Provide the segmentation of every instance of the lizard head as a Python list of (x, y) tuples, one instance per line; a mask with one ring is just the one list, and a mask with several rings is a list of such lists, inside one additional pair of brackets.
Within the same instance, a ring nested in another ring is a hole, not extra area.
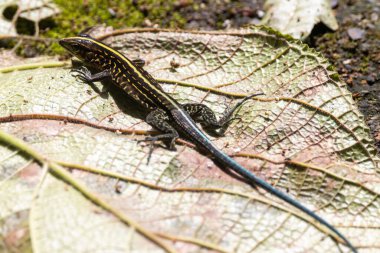
[(99, 54), (103, 59), (101, 43), (88, 36), (80, 35), (79, 36), (66, 38), (59, 40), (59, 44), (67, 50), (67, 51), (80, 60), (88, 64), (96, 66), (99, 61)]

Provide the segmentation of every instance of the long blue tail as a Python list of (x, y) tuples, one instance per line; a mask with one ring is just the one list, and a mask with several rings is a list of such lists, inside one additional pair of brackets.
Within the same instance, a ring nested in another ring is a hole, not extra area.
[(217, 148), (208, 138), (196, 125), (194, 121), (182, 110), (172, 110), (171, 112), (174, 119), (191, 139), (210, 153), (216, 161), (229, 168), (244, 178), (250, 180), (250, 182), (264, 189), (268, 192), (281, 199), (303, 212), (323, 225), (343, 240), (350, 249), (355, 253), (357, 253), (356, 248), (335, 228), (322, 218), (288, 195), (278, 190), (262, 179), (258, 177), (235, 161), (235, 160), (230, 157)]
[(322, 218), (296, 200), (281, 191), (278, 190), (268, 183), (255, 175), (239, 164), (233, 159), (228, 156), (222, 152), (218, 150), (219, 151), (219, 155), (215, 157), (216, 160), (221, 162), (235, 172), (245, 178), (248, 179), (255, 184), (264, 189), (268, 192), (281, 199), (303, 212), (311, 217), (326, 227), (343, 240), (348, 247), (354, 252), (357, 253), (356, 249), (343, 234), (342, 234), (334, 227)]

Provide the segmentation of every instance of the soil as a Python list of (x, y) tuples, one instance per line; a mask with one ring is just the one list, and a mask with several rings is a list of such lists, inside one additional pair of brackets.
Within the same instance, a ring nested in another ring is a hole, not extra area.
[(324, 54), (336, 68), (342, 79), (347, 83), (349, 88), (357, 102), (360, 111), (362, 112), (375, 140), (377, 149), (380, 150), (380, 2), (375, 0), (359, 0), (355, 1), (351, 0), (340, 1), (336, 7), (336, 15), (339, 25), (339, 29), (334, 32), (325, 33), (318, 36), (311, 37), (311, 45)]

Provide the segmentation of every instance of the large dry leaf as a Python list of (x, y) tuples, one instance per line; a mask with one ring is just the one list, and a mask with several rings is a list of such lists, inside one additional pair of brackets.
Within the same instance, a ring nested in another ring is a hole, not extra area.
[(336, 20), (333, 12), (330, 6), (330, 0), (314, 0), (310, 1), (300, 0), (289, 0), (285, 1), (281, 0), (266, 0), (264, 7), (266, 11), (266, 15), (263, 19), (262, 24), (270, 26), (286, 34), (289, 34), (296, 38), (304, 39), (310, 34), (315, 25), (321, 22), (334, 31), (338, 28), (338, 24)]
[[(0, 212), (2, 249), (20, 248), (32, 247), (37, 252), (161, 252), (172, 249), (179, 252), (283, 252), (285, 248), (290, 252), (349, 252), (348, 248), (334, 240), (325, 229), (284, 203), (262, 191), (254, 189), (225, 173), (205, 156), (188, 146), (178, 146), (175, 152), (159, 146), (154, 152), (149, 165), (146, 158), (150, 147), (135, 141), (139, 136), (119, 133), (125, 130), (150, 130), (149, 126), (142, 119), (144, 115), (122, 92), (111, 85), (96, 83), (92, 87), (74, 78), (67, 67), (29, 69), (26, 65), (22, 70), (2, 71), (0, 95), (1, 130), (21, 139), (38, 153), (34, 154), (6, 139), (0, 144)], [(251, 28), (234, 32), (215, 32), (193, 33), (152, 30), (134, 30), (111, 35), (104, 41), (134, 59), (140, 57), (147, 61), (145, 68), (157, 78), (168, 80), (163, 88), (181, 102), (201, 102), (208, 105), (220, 115), (227, 106), (236, 103), (237, 99), (228, 98), (222, 94), (238, 95), (265, 92), (261, 99), (246, 102), (236, 116), (242, 119), (233, 121), (224, 137), (211, 137), (220, 148), (237, 159), (244, 166), (315, 211), (339, 229), (362, 252), (375, 252), (379, 247), (380, 206), (379, 161), (368, 130), (349, 93), (325, 59), (321, 55), (296, 41), (289, 41), (264, 28)], [(38, 155), (43, 155), (54, 173), (43, 176), (41, 167), (31, 157), (45, 161)], [(57, 173), (57, 160), (73, 164), (65, 177)], [(82, 165), (82, 169), (97, 169), (96, 173), (81, 170), (74, 164)], [(121, 130), (112, 133), (111, 128)], [(35, 119), (45, 117), (51, 120)]]

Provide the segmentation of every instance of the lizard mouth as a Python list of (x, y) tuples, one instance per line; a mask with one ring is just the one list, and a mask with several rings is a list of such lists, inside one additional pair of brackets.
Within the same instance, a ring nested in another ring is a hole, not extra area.
[(65, 39), (61, 39), (59, 42), (60, 45), (64, 48), (71, 53), (75, 55), (77, 55), (79, 51), (78, 45), (72, 40), (74, 39), (66, 38)]

